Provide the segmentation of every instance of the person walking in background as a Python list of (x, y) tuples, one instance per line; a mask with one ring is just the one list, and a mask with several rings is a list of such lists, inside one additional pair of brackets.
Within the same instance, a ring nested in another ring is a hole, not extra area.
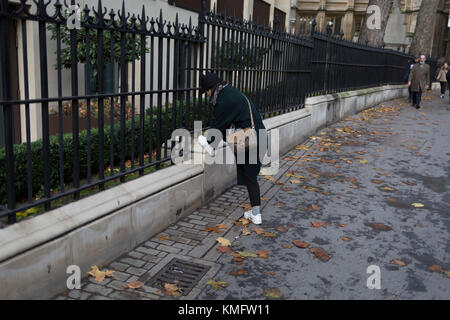
[(430, 66), (425, 63), (426, 59), (425, 55), (421, 55), (420, 58), (419, 63), (414, 65), (410, 72), (408, 86), (410, 86), (413, 94), (412, 97), (412, 105), (416, 107), (416, 109), (420, 109), (421, 100), (423, 92), (430, 87)]
[[(215, 73), (209, 73), (202, 75), (200, 79), (202, 92), (206, 92), (210, 98), (210, 102), (214, 107), (214, 120), (211, 127), (222, 131), (222, 137), (226, 142), (226, 131), (232, 124), (238, 129), (251, 128), (253, 122), (257, 137), (257, 164), (250, 164), (249, 150), (245, 151), (245, 164), (237, 163), (237, 185), (246, 185), (248, 192), (252, 209), (244, 213), (244, 217), (250, 220), (255, 224), (261, 224), (262, 220), (260, 206), (261, 206), (260, 189), (257, 179), (259, 173), (262, 166), (259, 156), (260, 154), (260, 139), (267, 138), (267, 133), (260, 114), (253, 102), (237, 89), (230, 84), (221, 80)], [(200, 136), (199, 141), (202, 146), (206, 148), (211, 141), (207, 141), (204, 136)]]
[(449, 63), (445, 62), (440, 69), (438, 74), (437, 79), (440, 83), (441, 89), (441, 93), (440, 98), (443, 99), (444, 99), (446, 91), (447, 85), (447, 78), (448, 68), (448, 64)]
[[(408, 83), (410, 73), (415, 64), (419, 63), (419, 57), (415, 55), (414, 59), (409, 61), (407, 72), (406, 72), (404, 80), (405, 83)], [(408, 102), (411, 103), (412, 103), (412, 93), (411, 88), (412, 87), (408, 86), (409, 95)]]

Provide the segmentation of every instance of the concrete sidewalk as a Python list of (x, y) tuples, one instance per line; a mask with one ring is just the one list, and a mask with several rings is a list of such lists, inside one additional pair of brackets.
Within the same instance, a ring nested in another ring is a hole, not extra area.
[[(439, 100), (437, 91), (425, 95), (421, 111), (406, 104), (406, 99), (398, 99), (363, 112), (323, 130), (303, 144), (282, 157), (279, 174), (270, 180), (263, 176), (259, 177), (263, 201), (263, 224), (254, 232), (255, 225), (249, 225), (250, 236), (241, 235), (243, 227), (232, 224), (243, 216), (242, 205), (248, 202), (246, 187), (234, 187), (212, 202), (110, 264), (101, 268), (115, 271), (114, 276), (98, 284), (93, 277), (83, 278), (81, 290), (67, 290), (55, 299), (172, 299), (156, 287), (151, 287), (149, 281), (174, 258), (199, 264), (209, 268), (184, 299), (264, 299), (270, 296), (280, 296), (284, 299), (450, 299), (450, 293), (450, 146), (450, 112), (446, 109), (448, 101)], [(378, 266), (381, 271), (381, 290), (367, 289), (368, 266)], [(218, 236), (231, 240), (231, 253), (221, 253), (216, 249)], [(205, 283), (211, 279), (225, 282), (227, 286), (218, 291)], [(206, 227), (216, 227), (219, 223), (227, 226), (222, 233), (204, 231)], [(137, 280), (143, 284), (139, 289), (122, 289), (126, 284)], [(302, 249), (292, 243), (298, 239), (306, 248)], [(254, 257), (259, 250), (259, 257)]]

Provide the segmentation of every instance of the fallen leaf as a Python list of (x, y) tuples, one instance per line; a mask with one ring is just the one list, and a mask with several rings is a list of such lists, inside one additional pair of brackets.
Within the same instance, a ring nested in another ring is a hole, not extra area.
[(381, 184), (385, 181), (382, 180), (374, 179), (370, 181), (373, 183), (377, 184)]
[(292, 245), (288, 244), (282, 244), (282, 247), (287, 249), (288, 248), (292, 248)]
[(344, 236), (342, 236), (339, 238), (346, 242), (349, 242), (351, 239)]
[(299, 180), (294, 179), (289, 181), (291, 182), (289, 183), (294, 184), (299, 184), (302, 182)]
[(411, 205), (417, 208), (421, 208), (425, 206), (424, 205), (420, 203), (414, 203)]
[(219, 251), (221, 253), (230, 253), (234, 251), (229, 247), (225, 246), (219, 246), (215, 248), (218, 250), (216, 251)]
[(252, 228), (252, 231), (256, 232), (255, 233), (259, 235), (264, 233), (264, 229), (260, 228)]
[(137, 281), (133, 282), (128, 283), (123, 289), (124, 289), (124, 290), (129, 288), (130, 289), (138, 289), (142, 287), (142, 283)]
[(241, 235), (243, 236), (247, 236), (251, 234), (250, 230), (249, 232), (248, 230), (246, 225), (245, 225), (243, 230), (242, 231)]
[(315, 257), (321, 260), (326, 262), (327, 261), (330, 259), (328, 252), (324, 251), (322, 248), (318, 247), (314, 247), (309, 250), (315, 255)]
[(280, 226), (275, 229), (281, 232), (286, 232), (288, 229), (284, 227)]
[(294, 240), (293, 243), (296, 246), (303, 249), (308, 248), (310, 244), (306, 242), (303, 242), (298, 240)]
[(402, 261), (397, 259), (395, 259), (390, 262), (393, 264), (395, 264), (399, 266), (403, 266), (407, 265)]
[(261, 197), (261, 201), (267, 201), (270, 199), (266, 197)]
[(292, 188), (286, 187), (284, 188), (282, 188), (282, 190), (287, 192), (292, 190)]
[(171, 296), (176, 299), (177, 298), (178, 298), (182, 295), (180, 287), (179, 289), (176, 284), (174, 284), (166, 283), (164, 286), (166, 295)]
[(237, 270), (233, 272), (229, 273), (232, 275), (237, 276), (246, 274), (248, 272), (244, 269), (240, 269), (238, 270)]
[(269, 250), (261, 251), (262, 250), (256, 252), (256, 254), (257, 254), (259, 258), (267, 259), (267, 257), (270, 252)]
[(102, 271), (96, 266), (91, 266), (91, 271), (88, 272), (88, 274), (94, 277), (97, 282), (101, 282), (107, 277), (111, 278), (115, 276), (113, 274), (115, 271), (110, 270)]
[(217, 241), (223, 246), (231, 246), (231, 244), (230, 240), (227, 239), (222, 237), (220, 237), (215, 240)]
[(326, 224), (320, 221), (316, 221), (318, 222), (311, 222), (312, 226), (315, 228), (319, 228), (326, 225)]
[(170, 240), (170, 235), (165, 235), (167, 236), (161, 235), (159, 235), (156, 237), (159, 241)]
[(282, 294), (280, 290), (277, 288), (273, 289), (266, 289), (264, 292), (264, 296), (268, 298), (278, 299), (282, 298)]
[(345, 225), (347, 224), (338, 224), (337, 226), (342, 228), (347, 226)]
[(318, 211), (322, 210), (323, 208), (314, 204), (313, 203), (312, 208), (313, 210)]
[(264, 178), (273, 182), (275, 181), (275, 178), (271, 176), (264, 176)]
[(388, 231), (392, 230), (392, 228), (386, 225), (379, 223), (372, 223), (369, 225), (378, 230), (383, 230)]
[(267, 271), (264, 273), (271, 275), (275, 275), (275, 271), (273, 270), (269, 270), (271, 271)]
[(212, 232), (219, 233), (223, 232), (218, 228), (220, 227), (215, 226), (217, 227), (205, 227), (205, 229), (204, 230), (208, 232)]
[(442, 272), (445, 270), (439, 265), (434, 264), (434, 265), (429, 266), (428, 268), (430, 271), (437, 272)]
[(243, 218), (239, 219), (240, 220), (234, 222), (235, 225), (238, 225), (245, 226), (249, 224), (250, 224), (250, 220), (249, 220), (245, 218)]
[(219, 290), (228, 286), (228, 283), (224, 281), (215, 281), (211, 279), (206, 282), (206, 285), (210, 285), (214, 290)]
[(386, 201), (392, 202), (396, 202), (399, 200), (392, 198), (386, 198)]
[(216, 227), (223, 229), (227, 229), (229, 227), (223, 224), (218, 224)]
[(390, 187), (381, 187), (380, 189), (384, 191), (395, 191), (395, 189)]
[(241, 257), (252, 257), (257, 258), (258, 256), (257, 254), (246, 250), (237, 252)]
[(274, 237), (277, 235), (275, 233), (265, 232), (264, 232), (263, 236), (266, 237)]

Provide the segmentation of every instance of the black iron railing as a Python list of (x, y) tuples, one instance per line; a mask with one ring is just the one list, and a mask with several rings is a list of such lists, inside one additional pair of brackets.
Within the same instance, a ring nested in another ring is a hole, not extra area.
[[(4, 147), (0, 146), (0, 218), (12, 223), (36, 211), (46, 211), (94, 192), (99, 192), (113, 185), (148, 173), (170, 163), (170, 149), (166, 142), (175, 128), (193, 129), (194, 120), (201, 120), (205, 129), (211, 122), (212, 108), (199, 91), (199, 74), (208, 71), (215, 72), (252, 98), (264, 116), (268, 117), (304, 107), (305, 96), (384, 84), (402, 82), (410, 55), (348, 42), (337, 37), (316, 32), (313, 24), (311, 34), (306, 37), (292, 35), (251, 22), (204, 10), (207, 2), (199, 0), (202, 8), (197, 25), (166, 21), (161, 13), (157, 19), (147, 17), (145, 5), (140, 14), (128, 14), (124, 4), (118, 12), (104, 8), (101, 0), (95, 8), (83, 7), (79, 27), (72, 27), (74, 0), (68, 5), (59, 0), (21, 0), (19, 6), (0, 0), (0, 105), (4, 120)], [(19, 70), (11, 63), (15, 51), (21, 64), (18, 85), (22, 92), (17, 94), (11, 75)], [(12, 21), (16, 21), (20, 50), (15, 50), (10, 40)], [(14, 127), (14, 114), (19, 108), (26, 122), (20, 127)], [(16, 142), (13, 133), (18, 130), (24, 132), (24, 141)], [(71, 130), (63, 127), (63, 118), (71, 116)], [(40, 138), (32, 142), (32, 127)], [(59, 125), (54, 129), (55, 121), (48, 120), (57, 116)], [(80, 120), (88, 128), (80, 131)], [(37, 44), (28, 41), (32, 34)]]

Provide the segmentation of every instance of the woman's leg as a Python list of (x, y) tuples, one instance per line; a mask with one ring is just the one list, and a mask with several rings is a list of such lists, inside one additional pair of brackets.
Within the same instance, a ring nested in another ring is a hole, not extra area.
[(258, 181), (256, 176), (249, 175), (244, 169), (243, 172), (246, 186), (249, 194), (250, 202), (251, 205), (253, 209), (252, 208), (252, 212), (255, 216), (256, 215), (260, 213), (261, 198), (260, 197), (260, 189)]
[(445, 95), (446, 89), (446, 82), (442, 82), (442, 81), (440, 82), (441, 88), (441, 95)]

